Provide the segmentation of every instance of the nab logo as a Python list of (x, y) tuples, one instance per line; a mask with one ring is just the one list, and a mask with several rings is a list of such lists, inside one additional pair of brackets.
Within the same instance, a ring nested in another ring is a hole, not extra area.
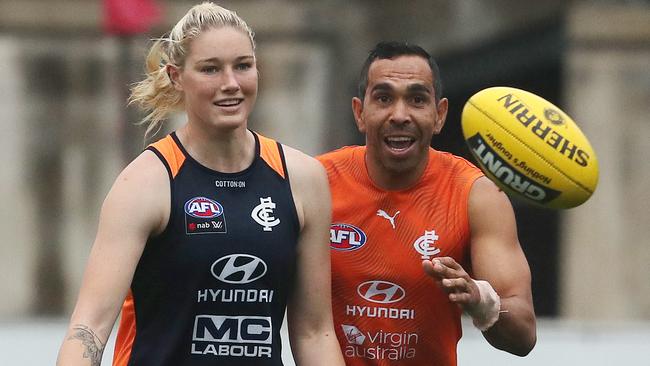
[(252, 282), (264, 276), (267, 271), (267, 266), (263, 260), (254, 256), (246, 254), (232, 254), (221, 258), (214, 262), (211, 267), (211, 272), (215, 278), (225, 283), (238, 284), (244, 284)]
[(208, 198), (204, 197), (196, 197), (188, 201), (187, 201), (184, 207), (185, 212), (189, 215), (197, 218), (201, 218), (205, 219), (212, 218), (219, 216), (223, 214), (223, 207), (217, 202)]
[(352, 251), (361, 248), (366, 242), (367, 238), (365, 233), (361, 229), (349, 224), (339, 223), (331, 224), (330, 233), (330, 248), (340, 251)]
[(363, 298), (372, 302), (385, 304), (398, 302), (404, 298), (406, 294), (404, 289), (399, 285), (386, 281), (377, 280), (375, 281), (368, 281), (360, 284), (357, 288), (357, 293)]

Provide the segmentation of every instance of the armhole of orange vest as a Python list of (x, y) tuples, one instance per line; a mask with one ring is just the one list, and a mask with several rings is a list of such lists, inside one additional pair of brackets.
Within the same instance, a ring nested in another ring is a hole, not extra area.
[(153, 152), (158, 156), (165, 166), (171, 179), (172, 181), (178, 173), (185, 160), (185, 156), (182, 151), (169, 134), (168, 136), (148, 146), (147, 149)]
[(275, 171), (279, 174), (282, 178), (287, 179), (287, 171), (286, 164), (281, 146), (280, 144), (273, 140), (257, 134), (256, 135), (258, 138), (260, 146), (260, 155), (263, 160)]
[(465, 203), (464, 208), (465, 206), (465, 216), (469, 224), (469, 200), (471, 191), (474, 185), (478, 179), (484, 176), (483, 172), (477, 168), (469, 167), (468, 170), (468, 176), (467, 181), (466, 188), (463, 193), (465, 196), (463, 200)]
[(120, 323), (115, 344), (113, 360), (112, 366), (125, 366), (128, 364), (131, 354), (132, 348), (136, 333), (136, 324), (134, 302), (130, 289), (122, 307)]
[(483, 174), (475, 174), (477, 173), (472, 174), (470, 173), (467, 178), (465, 186), (462, 193), (463, 195), (461, 202), (465, 202), (464, 203), (461, 208), (464, 210), (464, 216), (467, 220), (469, 226), (469, 202), (471, 192), (475, 183)]
[(465, 186), (462, 193), (463, 197), (461, 202), (465, 202), (458, 208), (463, 210), (463, 214), (467, 227), (467, 238), (468, 244), (466, 248), (467, 253), (468, 263), (463, 263), (460, 265), (471, 267), (471, 260), (470, 256), (471, 244), (471, 227), (469, 213), (469, 200), (471, 192), (476, 181), (484, 175), (482, 171), (477, 168), (473, 167), (467, 167), (467, 178)]

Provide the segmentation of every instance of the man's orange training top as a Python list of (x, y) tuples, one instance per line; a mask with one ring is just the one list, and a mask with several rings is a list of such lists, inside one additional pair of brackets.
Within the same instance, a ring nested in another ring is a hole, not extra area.
[(469, 268), (469, 247), (468, 197), (473, 182), (483, 174), (479, 169), (460, 157), (430, 149), (428, 165), (419, 181), (413, 187), (400, 191), (386, 191), (375, 186), (367, 173), (365, 161), (366, 147), (355, 146), (343, 148), (318, 157), (327, 170), (333, 201), (333, 222), (330, 232), (332, 271), (332, 297), (335, 330), (347, 365), (386, 365), (441, 366), (457, 364), (456, 351), (457, 343), (461, 336), (460, 310), (422, 269), (422, 260), (442, 256), (451, 256), (465, 268)]

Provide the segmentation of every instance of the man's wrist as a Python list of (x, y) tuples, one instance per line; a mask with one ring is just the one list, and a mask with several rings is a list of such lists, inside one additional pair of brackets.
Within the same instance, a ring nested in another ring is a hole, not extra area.
[(473, 323), (477, 328), (483, 332), (487, 330), (497, 322), (499, 318), (501, 303), (499, 296), (491, 285), (487, 281), (477, 280), (473, 280), (479, 290), (480, 300), (478, 304), (472, 307), (472, 311), (467, 313), (472, 317)]

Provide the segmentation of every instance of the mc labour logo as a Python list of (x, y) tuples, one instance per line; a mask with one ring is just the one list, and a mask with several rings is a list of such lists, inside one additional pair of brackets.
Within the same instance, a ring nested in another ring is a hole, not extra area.
[(280, 220), (273, 216), (274, 212), (273, 212), (277, 205), (273, 202), (271, 197), (261, 198), (260, 196), (260, 204), (255, 207), (251, 213), (251, 216), (256, 222), (262, 226), (264, 231), (272, 231), (272, 228), (280, 223)]

